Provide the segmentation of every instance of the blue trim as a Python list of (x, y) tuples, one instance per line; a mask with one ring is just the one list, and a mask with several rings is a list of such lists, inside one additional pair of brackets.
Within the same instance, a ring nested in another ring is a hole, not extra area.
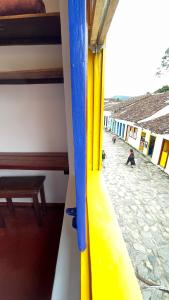
[(86, 246), (86, 79), (87, 57), (87, 49), (86, 10), (86, 0), (68, 0), (69, 6), (68, 8), (69, 12), (69, 25), (70, 47), (71, 80), (72, 98), (72, 114), (74, 146), (75, 177), (76, 179), (76, 196), (77, 218), (77, 224), (78, 246), (80, 251), (85, 250)]
[(121, 134), (122, 128), (122, 123), (120, 123), (119, 131), (119, 135), (121, 138), (121, 136), (122, 132)]
[(123, 124), (123, 129), (122, 138), (124, 138), (125, 126), (125, 124)]

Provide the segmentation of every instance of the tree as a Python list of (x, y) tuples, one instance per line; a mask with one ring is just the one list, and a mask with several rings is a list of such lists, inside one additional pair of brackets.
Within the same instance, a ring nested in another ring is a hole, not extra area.
[(169, 86), (167, 85), (166, 85), (161, 88), (155, 91), (154, 93), (163, 93), (169, 91)]
[(160, 77), (161, 76), (163, 71), (166, 72), (168, 72), (169, 70), (169, 47), (165, 52), (165, 53), (161, 60), (161, 66), (159, 67), (157, 73), (156, 71), (156, 75)]

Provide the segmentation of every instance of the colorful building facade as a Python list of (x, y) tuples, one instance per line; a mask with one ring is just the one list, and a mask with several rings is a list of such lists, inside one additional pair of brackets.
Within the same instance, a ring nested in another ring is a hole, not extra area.
[[(133, 98), (125, 103), (121, 104), (115, 106), (114, 111), (112, 108), (111, 116), (109, 116), (108, 124), (111, 124), (111, 129), (112, 133), (117, 135), (129, 144), (134, 148), (139, 151), (144, 155), (148, 157), (152, 162), (158, 166), (168, 174), (169, 174), (169, 121), (168, 104), (169, 92), (161, 95), (148, 95), (140, 97)], [(125, 119), (120, 119), (120, 116), (124, 118)], [(147, 105), (149, 105), (149, 109), (147, 109)]]

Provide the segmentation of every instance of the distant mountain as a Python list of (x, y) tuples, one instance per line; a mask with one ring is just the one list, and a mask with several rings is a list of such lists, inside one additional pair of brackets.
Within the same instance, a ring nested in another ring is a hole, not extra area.
[(113, 99), (119, 100), (122, 101), (127, 100), (131, 97), (127, 96), (120, 95), (116, 95), (111, 98)]

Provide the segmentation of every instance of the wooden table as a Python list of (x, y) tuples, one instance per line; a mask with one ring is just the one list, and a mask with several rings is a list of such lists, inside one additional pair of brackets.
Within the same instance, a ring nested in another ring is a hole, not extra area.
[[(42, 226), (42, 213), (45, 214), (46, 212), (46, 202), (44, 190), (44, 184), (45, 176), (14, 176), (12, 177), (0, 177), (0, 198), (6, 198), (8, 207), (12, 212), (14, 209), (12, 199), (13, 198), (32, 198), (33, 200), (34, 207), (38, 225)], [(0, 226), (3, 227), (5, 226), (5, 222), (1, 214), (0, 219)], [(41, 206), (40, 204), (38, 199), (38, 195), (40, 193), (41, 199)], [(41, 212), (41, 207), (42, 205), (42, 210)]]

